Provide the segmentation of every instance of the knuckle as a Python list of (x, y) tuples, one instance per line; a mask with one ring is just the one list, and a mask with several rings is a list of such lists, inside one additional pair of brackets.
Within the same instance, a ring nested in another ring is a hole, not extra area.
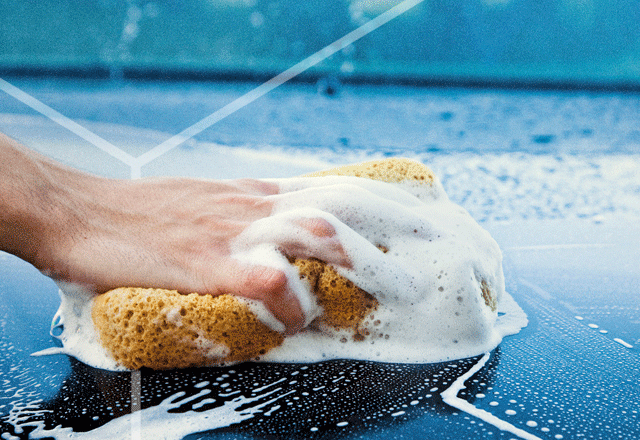
[(287, 285), (287, 275), (281, 270), (264, 266), (259, 266), (251, 269), (248, 274), (246, 281), (246, 287), (263, 291), (267, 295), (280, 295), (284, 293)]
[(315, 236), (320, 238), (324, 238), (333, 237), (336, 233), (335, 228), (326, 219), (322, 218), (314, 217), (316, 218), (306, 218), (301, 220), (299, 224), (310, 232)]

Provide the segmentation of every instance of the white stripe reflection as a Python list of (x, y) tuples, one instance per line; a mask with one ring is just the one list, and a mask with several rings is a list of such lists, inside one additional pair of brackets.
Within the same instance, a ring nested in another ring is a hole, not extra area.
[(0, 78), (0, 89), (62, 126), (114, 157), (131, 167), (131, 178), (141, 178), (141, 167), (161, 156), (220, 121), (319, 63), (419, 4), (425, 0), (405, 0), (378, 16), (279, 74), (203, 119), (180, 132), (138, 157), (134, 157), (23, 91)]
[(230, 115), (263, 96), (274, 89), (319, 63), (407, 11), (425, 0), (405, 0), (351, 32), (301, 61), (295, 65), (264, 83), (205, 118), (196, 123), (152, 149), (137, 158), (137, 166), (141, 167), (164, 154)]
[(134, 163), (135, 158), (109, 142), (77, 123), (48, 106), (27, 93), (9, 83), (0, 77), (0, 89), (63, 127), (110, 155), (130, 166)]

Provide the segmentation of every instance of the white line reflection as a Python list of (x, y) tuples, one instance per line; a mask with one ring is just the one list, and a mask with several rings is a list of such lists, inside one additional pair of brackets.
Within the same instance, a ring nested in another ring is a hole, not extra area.
[(141, 178), (141, 167), (154, 160), (232, 114), (341, 50), (416, 6), (425, 0), (405, 0), (386, 11), (349, 33), (262, 84), (203, 119), (180, 132), (138, 157), (134, 157), (23, 91), (0, 78), (0, 89), (62, 126), (114, 157), (131, 167), (131, 178)]
[(142, 389), (141, 372), (138, 370), (131, 372), (131, 440), (140, 440), (142, 431), (141, 426), (141, 409)]
[(110, 155), (130, 166), (134, 164), (135, 158), (96, 134), (67, 117), (58, 112), (32, 96), (11, 84), (0, 77), (0, 89), (58, 124)]
[(425, 0), (405, 0), (376, 17), (358, 28), (301, 61), (295, 65), (274, 77), (208, 116), (138, 157), (136, 166), (141, 167), (164, 154), (230, 115), (263, 96), (269, 92), (324, 60), (397, 17)]

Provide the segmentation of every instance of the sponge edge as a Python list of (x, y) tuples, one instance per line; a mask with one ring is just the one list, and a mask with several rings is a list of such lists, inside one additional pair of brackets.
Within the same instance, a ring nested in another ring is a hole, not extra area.
[[(92, 310), (92, 318), (101, 342), (117, 363), (129, 369), (149, 368), (167, 369), (217, 365), (256, 359), (283, 343), (284, 336), (261, 321), (246, 300), (225, 294), (215, 297), (193, 293), (186, 295), (171, 290), (122, 287), (96, 297)], [(364, 341), (373, 335), (378, 325), (372, 315), (379, 305), (374, 297), (337, 273), (332, 267), (314, 259), (290, 259), (290, 263), (297, 267), (301, 278), (308, 284), (323, 312), (309, 327), (308, 331), (319, 331), (328, 335), (351, 336), (354, 341)], [(303, 177), (320, 177), (333, 175), (361, 177), (392, 183), (406, 182), (418, 185), (434, 185), (435, 177), (427, 167), (416, 161), (394, 158), (341, 167), (313, 173)], [(490, 297), (492, 293), (487, 289), (486, 295)], [(489, 306), (489, 297), (484, 302)]]
[(421, 184), (433, 184), (435, 177), (432, 171), (422, 163), (404, 158), (388, 158), (390, 159), (377, 160), (351, 165), (340, 166), (329, 170), (319, 171), (308, 174), (302, 177), (348, 176), (366, 178), (391, 183), (399, 183), (405, 181), (410, 181)]

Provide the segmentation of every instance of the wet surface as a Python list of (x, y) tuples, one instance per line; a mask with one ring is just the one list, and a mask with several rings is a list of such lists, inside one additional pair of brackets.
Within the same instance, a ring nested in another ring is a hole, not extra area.
[[(347, 123), (330, 132), (330, 107), (346, 97), (376, 108), (389, 133), (400, 133), (407, 124), (415, 127), (404, 137), (451, 147), (449, 152), (422, 150), (414, 154), (435, 169), (451, 198), (465, 207), (491, 232), (503, 251), (507, 289), (529, 317), (529, 325), (486, 356), (429, 365), (407, 365), (335, 360), (312, 364), (244, 364), (231, 367), (162, 372), (118, 373), (96, 370), (63, 355), (34, 357), (30, 354), (57, 344), (49, 334), (51, 320), (59, 304), (56, 285), (24, 262), (0, 253), (0, 431), (3, 439), (55, 436), (59, 438), (177, 438), (200, 439), (340, 438), (444, 438), (634, 439), (640, 437), (640, 238), (637, 140), (633, 135), (639, 115), (633, 97), (579, 97), (517, 94), (465, 93), (461, 95), (397, 90), (382, 98), (370, 89), (356, 98), (350, 88), (329, 102), (313, 95), (284, 95), (262, 104), (204, 136), (219, 141), (229, 132), (245, 147), (236, 149), (199, 142), (183, 145), (148, 165), (147, 174), (199, 174), (205, 177), (231, 177), (260, 163), (262, 176), (303, 173), (330, 163), (411, 151), (385, 147), (385, 137), (365, 128), (374, 122), (364, 120), (352, 133), (363, 145), (377, 139), (368, 149), (333, 145), (326, 136), (346, 136)], [(128, 151), (136, 156), (164, 140), (167, 135), (151, 130), (163, 116), (206, 95), (199, 86), (191, 96), (185, 86), (146, 94), (137, 90), (137, 111), (125, 106), (132, 94), (111, 94), (81, 87), (65, 101), (69, 86), (35, 83), (29, 90), (115, 143), (134, 138)], [(14, 103), (0, 119), (0, 129), (68, 163), (108, 175), (128, 176), (128, 166), (103, 160), (106, 154), (60, 129), (53, 134), (51, 123)], [(231, 125), (248, 126), (251, 115), (277, 107), (288, 101), (289, 114), (279, 113), (263, 141), (281, 146), (276, 151), (260, 149), (257, 132), (271, 120), (257, 118), (251, 132), (230, 130)], [(554, 103), (563, 102), (567, 121), (573, 108), (580, 136), (563, 133), (560, 122), (544, 117), (555, 112)], [(483, 140), (474, 152), (450, 142), (454, 133), (445, 127), (453, 123), (466, 127), (467, 135)], [(422, 123), (392, 117), (419, 109), (428, 100), (436, 122)], [(306, 139), (317, 137), (320, 146), (298, 147), (290, 141), (296, 137), (287, 123), (311, 127)], [(512, 124), (503, 130), (487, 108), (512, 108)], [(510, 139), (529, 139), (535, 150), (509, 151)], [(312, 115), (296, 112), (311, 101), (318, 103)], [(613, 117), (598, 124), (597, 107)], [(176, 120), (167, 125), (166, 132), (185, 127)], [(200, 112), (192, 108), (191, 118), (207, 116), (208, 107)], [(359, 120), (355, 109), (344, 111), (348, 120)], [(102, 97), (93, 104), (87, 97), (96, 91)], [(112, 108), (129, 109), (118, 115)], [(579, 110), (581, 102), (593, 107)]]

